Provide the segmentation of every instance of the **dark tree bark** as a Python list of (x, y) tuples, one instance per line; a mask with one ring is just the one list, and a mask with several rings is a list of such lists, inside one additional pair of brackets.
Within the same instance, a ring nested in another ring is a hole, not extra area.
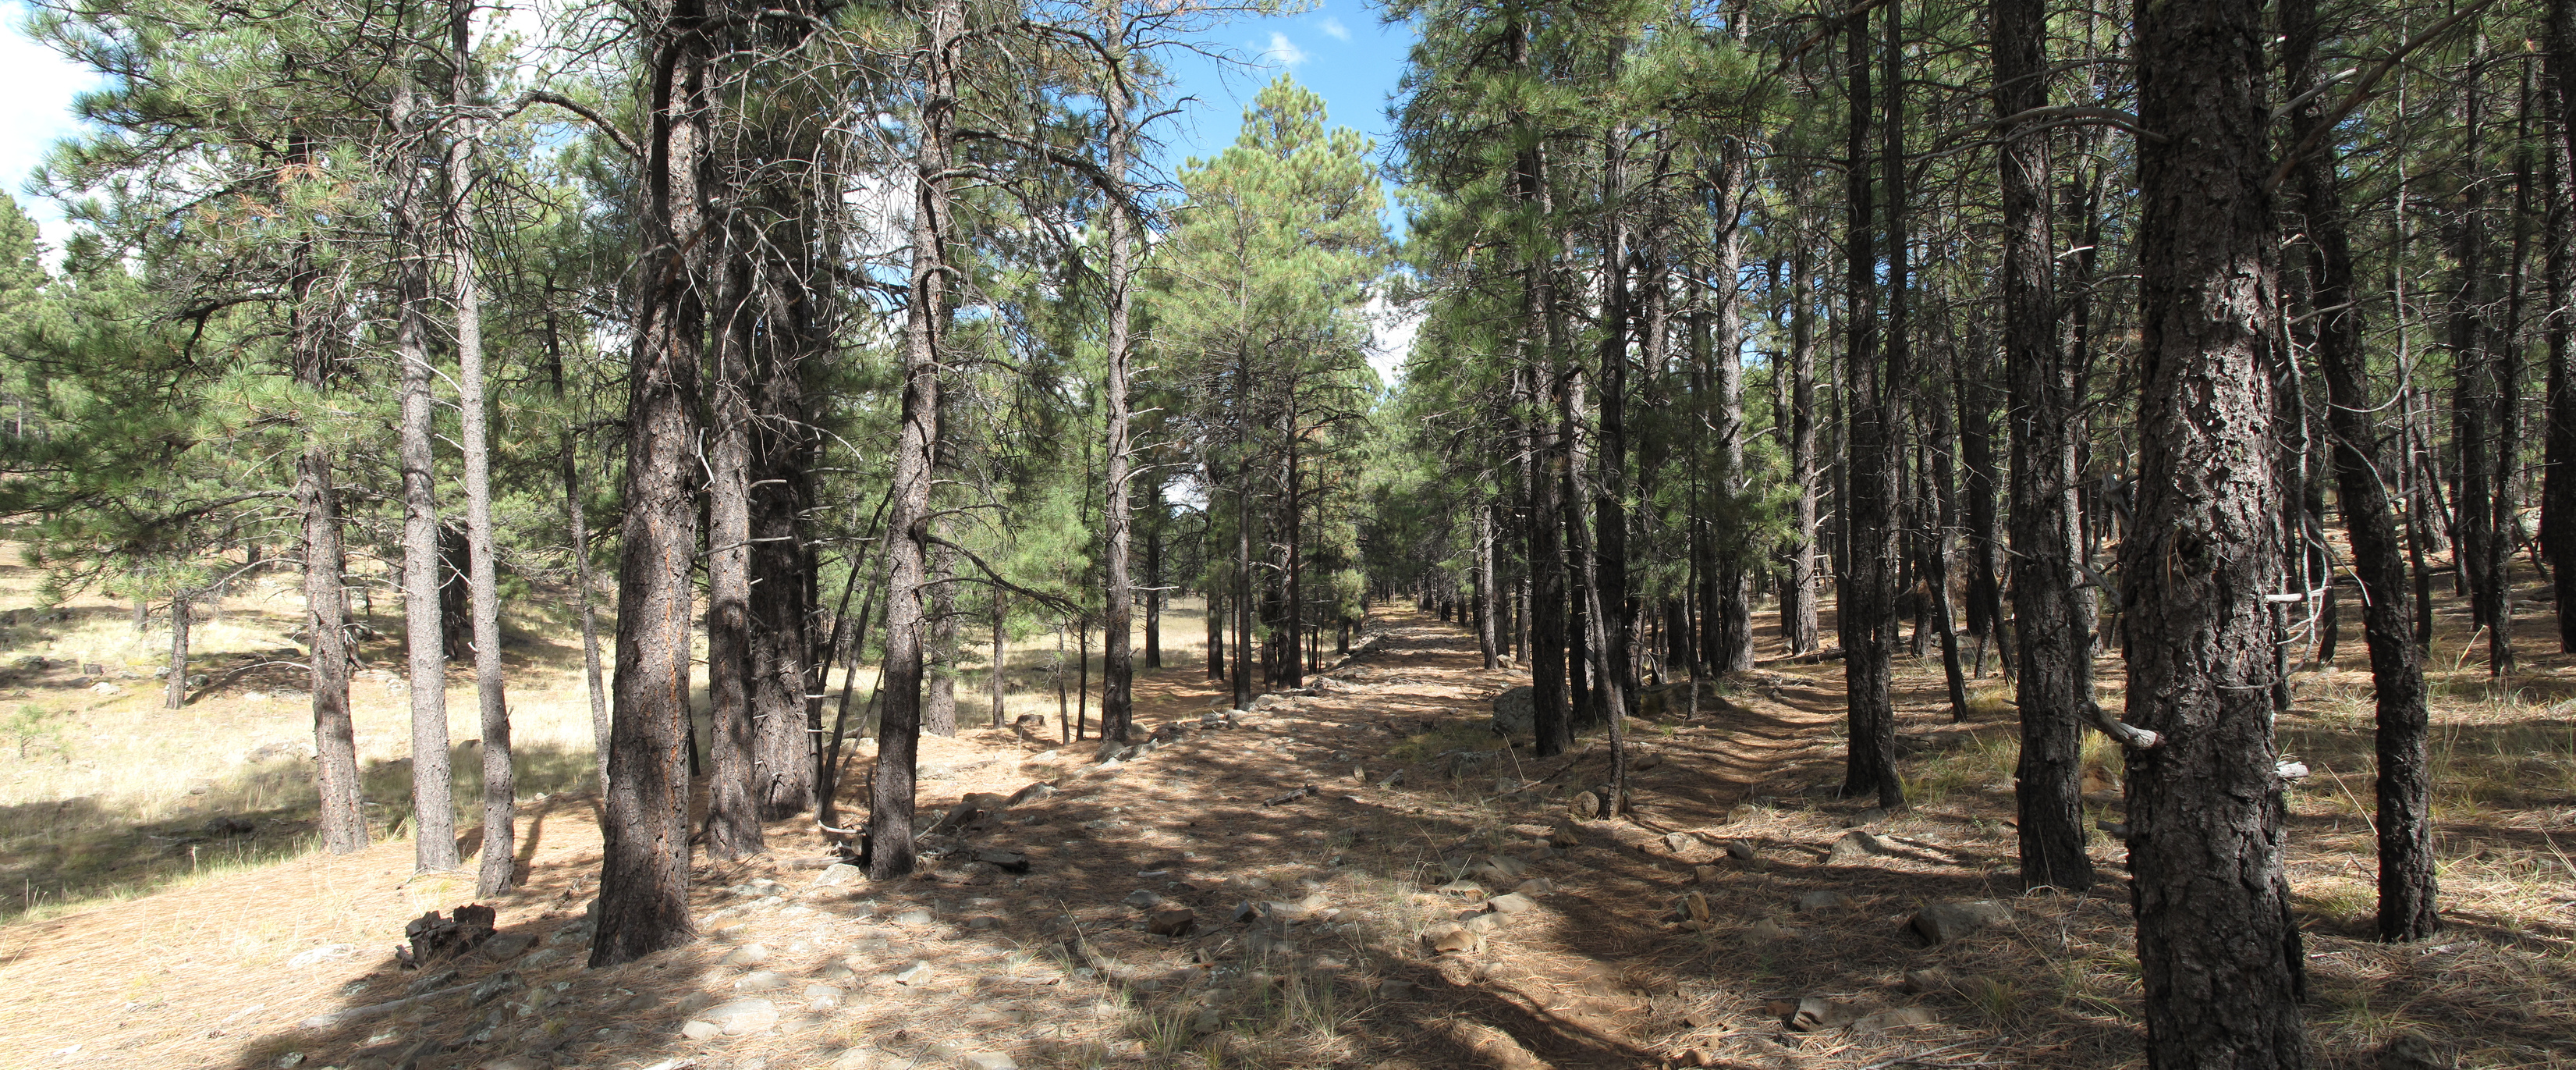
[(2550, 144), (2546, 158), (2547, 196), (2545, 267), (2548, 314), (2543, 322), (2548, 354), (2541, 539), (2556, 591), (2555, 610), (2562, 651), (2576, 653), (2576, 357), (2571, 357), (2570, 333), (2576, 329), (2576, 313), (2570, 313), (2571, 230), (2576, 230), (2576, 210), (2569, 206), (2571, 169), (2576, 169), (2576, 82), (2576, 0), (2549, 0), (2545, 16), (2543, 61), (2546, 81), (2541, 97), (2560, 136)]
[(1960, 458), (1964, 465), (1963, 506), (1968, 563), (1966, 616), (1968, 628), (1979, 644), (1971, 671), (1982, 678), (1986, 653), (1991, 647), (1998, 655), (2008, 676), (2013, 671), (2003, 628), (1999, 571), (2002, 566), (1996, 504), (1998, 476), (1994, 454), (1992, 421), (1994, 372), (1988, 340), (1972, 319), (1967, 344), (1953, 368), (1953, 385), (1959, 417)]
[(803, 377), (810, 361), (821, 361), (832, 350), (811, 310), (821, 301), (803, 264), (772, 264), (766, 269), (777, 278), (765, 292), (763, 312), (772, 344), (754, 350), (753, 421), (750, 440), (752, 479), (749, 489), (750, 575), (746, 683), (754, 733), (754, 799), (762, 820), (782, 820), (814, 807), (824, 671), (835, 653), (819, 632), (819, 563), (800, 518), (813, 499), (813, 465), (819, 441), (809, 427)]
[(1496, 644), (1493, 547), (1494, 539), (1490, 505), (1480, 504), (1475, 509), (1474, 529), (1475, 549), (1474, 576), (1478, 609), (1476, 624), (1482, 668), (1490, 671), (1498, 667)]
[[(2008, 127), (1999, 157), (2003, 213), (2002, 317), (2010, 397), (2008, 410), (2012, 457), (2011, 562), (2021, 747), (2016, 773), (2019, 854), (2024, 885), (2087, 889), (2094, 881), (2080, 805), (2082, 717), (2092, 701), (2090, 618), (2076, 592), (2079, 553), (2074, 521), (2076, 477), (2076, 373), (2060, 346), (2052, 263), (2047, 134), (2026, 123)], [(1991, 7), (1997, 113), (2009, 117), (2046, 105), (2045, 4), (2039, 0), (1995, 0)]]
[(750, 596), (750, 438), (753, 417), (747, 390), (749, 350), (752, 339), (749, 260), (717, 246), (709, 251), (720, 266), (712, 329), (713, 359), (706, 385), (711, 426), (707, 435), (707, 606), (705, 612), (710, 729), (708, 746), (710, 773), (703, 829), (708, 857), (724, 861), (759, 853), (765, 843), (757, 799), (756, 730), (749, 699)]
[(1630, 224), (1626, 203), (1625, 145), (1630, 133), (1624, 124), (1614, 124), (1604, 138), (1602, 247), (1605, 305), (1598, 352), (1599, 392), (1597, 415), (1599, 451), (1594, 460), (1599, 477), (1593, 491), (1592, 565), (1588, 579), (1600, 648), (1594, 662), (1600, 686), (1610, 698), (1603, 707), (1614, 726), (1624, 713), (1623, 697), (1633, 693), (1631, 615), (1625, 611), (1629, 596), (1627, 532), (1628, 383), (1630, 341), (1637, 309), (1629, 293)]
[[(1890, 664), (1896, 626), (1893, 572), (1900, 556), (1894, 515), (1900, 471), (1895, 413), (1897, 392), (1906, 375), (1900, 346), (1881, 347), (1877, 305), (1880, 263), (1873, 236), (1878, 227), (1869, 136), (1874, 122), (1871, 82), (1871, 30), (1866, 17), (1854, 17), (1847, 27), (1846, 75), (1850, 108), (1847, 261), (1849, 280), (1847, 343), (1851, 401), (1847, 463), (1849, 493), (1843, 504), (1851, 550), (1838, 600), (1838, 625), (1843, 645), (1849, 727), (1844, 795), (1876, 794), (1881, 805), (1893, 810), (1904, 805), (1903, 787), (1895, 766)], [(1890, 273), (1891, 286), (1904, 287), (1901, 265)], [(1899, 6), (1891, 1), (1887, 9), (1892, 22), (1898, 18)], [(1901, 159), (1888, 164), (1901, 170)]]
[(933, 449), (939, 439), (940, 385), (939, 325), (944, 321), (950, 165), (958, 87), (958, 54), (964, 34), (964, 0), (929, 0), (920, 13), (921, 109), (914, 162), (915, 201), (910, 229), (911, 265), (902, 363), (903, 379), (887, 540), (890, 566), (879, 744), (870, 804), (871, 880), (888, 880), (909, 874), (918, 863), (914, 844), (915, 768), (922, 717), (922, 674)]
[[(2419, 658), (2407, 621), (2406, 572), (2387, 490), (2380, 477), (2383, 461), (2369, 414), (2376, 411), (2365, 380), (2367, 352), (2341, 189), (2321, 107), (2313, 95), (2290, 112), (2290, 143), (2315, 143), (2311, 156), (2296, 161), (2297, 189), (2308, 227), (2316, 358), (2326, 384), (2334, 473), (2364, 607), (2365, 642), (2370, 652), (2376, 704), (2379, 930), (2383, 941), (2422, 939), (2436, 930), (2436, 877), (2430, 825), (2426, 693)], [(2295, 98), (2318, 85), (2316, 0), (2288, 0), (2281, 6), (2287, 91)]]
[[(2455, 199), (2458, 207), (2453, 254), (2455, 273), (2448, 298), (2447, 344), (2453, 361), (2452, 415), (2458, 467), (2453, 504), (2454, 561), (2472, 602), (2472, 620), (2489, 638), (2490, 674), (2499, 676), (2511, 669), (2509, 620), (2504, 613), (2504, 577), (2498, 566), (2504, 531), (2495, 521), (2496, 503), (2505, 490), (2494, 480), (2502, 454), (2501, 428), (2494, 418), (2506, 386), (2499, 382), (2483, 319), (2492, 293), (2492, 273), (2485, 263), (2487, 244), (2483, 181), (2464, 175)], [(2484, 104), (2479, 75), (2474, 69), (2465, 81), (2460, 118), (2464, 140), (2462, 161), (2479, 161)], [(2480, 163), (2464, 162), (2463, 168), (2480, 169)]]
[[(929, 548), (925, 590), (927, 601), (922, 730), (931, 735), (954, 737), (957, 731), (956, 668), (958, 653), (956, 582), (957, 554), (946, 542), (955, 534), (944, 516), (931, 522), (932, 532), (939, 541)], [(933, 503), (943, 499), (934, 484)]]
[(1226, 641), (1223, 624), (1225, 617), (1225, 601), (1222, 592), (1211, 589), (1205, 595), (1204, 621), (1206, 636), (1206, 676), (1209, 681), (1225, 681), (1227, 673), (1225, 661)]
[(689, 911), (689, 684), (693, 562), (697, 539), (694, 397), (698, 387), (703, 312), (696, 297), (688, 238), (699, 232), (703, 216), (696, 182), (703, 157), (709, 41), (688, 27), (709, 15), (699, 0), (678, 0), (644, 27), (652, 58), (648, 119), (651, 129), (644, 175), (643, 250), (634, 276), (641, 280), (627, 406), (626, 512), (621, 524), (615, 700), (597, 929), (588, 965), (594, 968), (617, 965), (695, 939)]
[(2165, 0), (2136, 8), (2140, 125), (2163, 136), (2139, 145), (2141, 312), (2138, 497), (2135, 521), (2121, 547), (2128, 671), (2127, 721), (2156, 734), (2156, 746), (2127, 748), (2131, 871), (2151, 1067), (2301, 1068), (2309, 1060), (2300, 1021), (2304, 962), (2281, 861), (2285, 819), (2269, 701), (2275, 633), (2263, 606), (2279, 568), (2267, 351), (2274, 337), (2274, 244), (2263, 45), (2269, 32), (2261, 8), (2225, 0)]
[(1791, 296), (1789, 364), (1791, 411), (1790, 461), (1792, 481), (1797, 490), (1787, 572), (1781, 602), (1784, 637), (1792, 654), (1815, 650), (1819, 637), (1816, 609), (1820, 594), (1818, 567), (1818, 460), (1815, 415), (1814, 273), (1812, 245), (1802, 227), (1791, 230), (1795, 241), (1790, 257)]

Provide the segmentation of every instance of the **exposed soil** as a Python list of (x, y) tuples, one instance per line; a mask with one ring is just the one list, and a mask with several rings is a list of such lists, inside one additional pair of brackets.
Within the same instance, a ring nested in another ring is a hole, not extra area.
[[(1985, 713), (1953, 723), (1934, 661), (1905, 668), (1899, 717), (1921, 805), (1892, 817), (1839, 799), (1841, 666), (1776, 662), (1654, 719), (1632, 720), (1635, 820), (1560, 824), (1570, 795), (1607, 777), (1602, 736), (1551, 760), (1506, 747), (1485, 728), (1492, 695), (1524, 677), (1481, 668), (1471, 639), (1432, 618), (1381, 610), (1356, 653), (1300, 694), (1268, 697), (1231, 727), (1200, 727), (1224, 699), (1190, 667), (1139, 675), (1139, 727), (1172, 725), (1170, 745), (1107, 769), (1089, 761), (1096, 743), (1050, 746), (991, 729), (924, 743), (922, 805), (930, 816), (969, 794), (1052, 782), (1058, 792), (977, 821), (967, 841), (1027, 856), (1024, 876), (954, 860), (904, 882), (841, 882), (810, 822), (772, 825), (768, 856), (694, 871), (701, 942), (611, 970), (586, 971), (582, 922), (599, 861), (593, 798), (558, 794), (523, 806), (523, 890), (497, 903), (501, 933), (534, 937), (527, 950), (402, 972), (392, 956), (409, 918), (469, 901), (466, 878), (412, 875), (408, 841), (342, 857), (312, 856), (0, 932), (0, 1066), (797, 1068), (1067, 1066), (1635, 1067), (1664, 1064), (1800, 1067), (2137, 1065), (2137, 975), (2115, 846), (2094, 844), (2106, 881), (2090, 895), (2019, 892), (2009, 818), (2010, 714), (1981, 682)], [(2569, 929), (2463, 895), (2450, 909), (2459, 938), (2435, 947), (2383, 948), (2329, 901), (2308, 922), (2316, 1032), (2325, 1065), (2362, 1066), (2389, 1035), (2411, 1029), (2468, 1066), (2548, 1066), (2576, 1035)], [(2367, 879), (2367, 827), (2342, 795), (2369, 791), (2349, 769), (2300, 790), (2292, 874), (2305, 891)], [(1923, 903), (1989, 899), (2007, 902), (2013, 920), (1934, 947), (1906, 928)], [(691, 1040), (680, 1031), (712, 1002), (768, 998), (780, 1018), (750, 1035)], [(1439, 954), (1426, 942), (1530, 877), (1532, 908), (1477, 922), (1466, 952)], [(440, 991), (509, 973), (519, 982), (311, 1027), (300, 1022), (402, 998), (429, 975)], [(2488, 813), (2473, 824), (2524, 866), (2547, 833)], [(1147, 933), (1139, 889), (1191, 908), (1197, 925), (1180, 937)], [(1916, 1006), (1927, 1014), (1793, 1029), (1784, 1021), (1810, 996), (1839, 1019)], [(2284, 720), (2324, 744), (2352, 734), (2327, 710)], [(2477, 879), (2460, 829), (2446, 829), (2446, 878)], [(1878, 853), (1831, 857), (1853, 826), (1872, 834)], [(2305, 686), (2332, 699), (2354, 674), (2344, 670)], [(811, 984), (839, 990), (838, 1006), (808, 1006)], [(756, 943), (764, 961), (724, 963)]]

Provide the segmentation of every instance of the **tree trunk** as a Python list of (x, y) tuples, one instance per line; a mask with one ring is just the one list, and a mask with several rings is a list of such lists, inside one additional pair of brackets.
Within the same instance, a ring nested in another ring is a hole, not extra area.
[[(2048, 135), (2027, 122), (2007, 128), (1999, 159), (2003, 217), (2003, 267), (2000, 274), (2011, 458), (2011, 569), (2021, 746), (2015, 775), (2019, 855), (2024, 886), (2088, 889), (2094, 881), (2080, 802), (2082, 723), (2092, 699), (2090, 620), (2076, 592), (2078, 551), (2075, 523), (2077, 372), (2060, 346), (2051, 250)], [(2039, 0), (1994, 0), (1991, 8), (1997, 113), (2010, 117), (2046, 105), (2045, 5)]]
[(1206, 677), (1211, 682), (1223, 682), (1227, 679), (1226, 658), (1226, 638), (1223, 624), (1225, 617), (1225, 597), (1211, 585), (1204, 597), (1204, 618), (1206, 649)]
[[(594, 734), (595, 756), (601, 798), (605, 798), (609, 786), (608, 767), (612, 735), (593, 593), (595, 584), (589, 548), (586, 511), (578, 478), (576, 434), (569, 421), (560, 436), (559, 453), (571, 552), (575, 570), (586, 688)], [(548, 280), (544, 324), (546, 352), (555, 398), (560, 406), (567, 400), (555, 290)]]
[[(402, 581), (404, 588), (412, 766), (412, 796), (416, 872), (448, 871), (459, 867), (446, 692), (440, 525), (435, 512), (435, 377), (425, 339), (429, 297), (424, 230), (418, 212), (423, 176), (416, 169), (405, 172), (406, 187), (394, 201), (395, 255), (399, 256), (395, 349), (401, 365), (401, 426), (398, 451), (404, 506)], [(396, 90), (392, 119), (398, 130), (417, 135), (417, 92), (408, 82)]]
[[(165, 692), (165, 709), (182, 710), (186, 705), (192, 621), (191, 599), (184, 593), (173, 595), (171, 609), (172, 635)], [(450, 809), (449, 868), (453, 868), (452, 803)], [(437, 765), (443, 770), (446, 765), (443, 748)]]
[(641, 280), (627, 406), (625, 513), (621, 523), (616, 671), (598, 922), (589, 960), (591, 968), (618, 965), (694, 939), (689, 904), (689, 691), (692, 578), (697, 532), (694, 398), (698, 389), (702, 311), (697, 300), (694, 246), (702, 218), (697, 179), (703, 152), (709, 44), (690, 24), (708, 14), (699, 0), (684, 0), (645, 27), (657, 61), (649, 91), (650, 156), (644, 169), (643, 250), (634, 277)]
[(934, 443), (939, 439), (940, 352), (937, 331), (944, 316), (950, 156), (957, 89), (956, 55), (964, 32), (964, 0), (930, 0), (921, 19), (922, 105), (914, 170), (915, 201), (910, 229), (911, 269), (902, 362), (904, 383), (893, 469), (894, 490), (888, 528), (890, 570), (882, 712), (870, 810), (871, 880), (888, 880), (911, 873), (917, 861), (914, 843), (915, 769), (921, 722), (926, 560)]
[[(484, 837), (478, 875), (478, 896), (497, 896), (515, 887), (515, 779), (498, 618), (497, 566), (493, 541), (491, 463), (479, 285), (473, 250), (475, 213), (472, 195), (472, 166), (478, 129), (474, 119), (462, 119), (447, 154), (447, 182), (453, 211), (451, 246), (461, 419), (461, 440), (465, 474), (473, 645), (482, 743)], [(452, 106), (462, 109), (470, 103), (472, 84), (470, 33), (471, 0), (452, 0), (450, 10)]]
[[(956, 575), (957, 554), (949, 545), (933, 544), (929, 550), (927, 589), (928, 602), (923, 715), (923, 732), (943, 737), (954, 737), (957, 732), (956, 667), (959, 650), (957, 624)], [(932, 522), (932, 531), (945, 543), (954, 533), (944, 516)], [(934, 484), (933, 501), (942, 498)]]
[[(1130, 506), (1130, 329), (1134, 251), (1127, 205), (1112, 203), (1106, 213), (1108, 316), (1105, 339), (1107, 416), (1103, 508), (1106, 584), (1104, 595), (1104, 682), (1101, 733), (1105, 749), (1128, 741), (1133, 720), (1133, 667), (1130, 632), (1134, 595), (1129, 563), (1133, 519)], [(1103, 146), (1104, 170), (1119, 199), (1124, 197), (1131, 132), (1124, 52), (1115, 52), (1104, 81), (1104, 113), (1109, 119)], [(1125, 40), (1123, 7), (1104, 4), (1104, 42)]]
[(1791, 339), (1788, 371), (1791, 378), (1791, 439), (1789, 447), (1792, 481), (1796, 489), (1788, 573), (1781, 608), (1788, 649), (1794, 654), (1815, 650), (1819, 637), (1816, 609), (1821, 594), (1818, 570), (1818, 460), (1815, 417), (1814, 273), (1812, 244), (1801, 230), (1792, 230), (1796, 240), (1791, 252)]
[[(1877, 227), (1869, 137), (1872, 128), (1871, 35), (1867, 18), (1855, 17), (1848, 25), (1846, 61), (1850, 115), (1847, 256), (1849, 279), (1847, 343), (1851, 400), (1847, 464), (1850, 491), (1843, 505), (1851, 549), (1844, 588), (1838, 592), (1838, 626), (1843, 644), (1849, 727), (1844, 795), (1875, 793), (1886, 808), (1903, 806), (1903, 788), (1895, 767), (1890, 665), (1896, 623), (1892, 571), (1899, 554), (1892, 514), (1898, 490), (1897, 438), (1893, 408), (1903, 369), (1896, 364), (1897, 346), (1881, 351), (1877, 307), (1879, 268), (1873, 235)], [(1900, 270), (1889, 275), (1892, 286), (1904, 286)], [(1891, 1), (1888, 17), (1897, 19), (1898, 6)]]
[(1497, 607), (1494, 593), (1493, 545), (1494, 539), (1490, 504), (1480, 504), (1474, 510), (1475, 559), (1473, 567), (1478, 609), (1476, 624), (1482, 667), (1490, 672), (1498, 667), (1495, 618)]
[(2270, 32), (2260, 8), (2224, 0), (2170, 0), (2138, 10), (2139, 120), (2165, 139), (2139, 145), (2141, 317), (2138, 502), (2130, 537), (2121, 545), (2128, 671), (2127, 721), (2157, 734), (2156, 747), (2127, 749), (2130, 862), (2150, 1066), (2301, 1068), (2308, 1058), (2301, 1022), (2303, 960), (2281, 860), (2285, 818), (2269, 702), (2274, 634), (2260, 596), (2274, 587), (2279, 542), (2273, 494), (2268, 366), (2276, 288), (2263, 44)]
[(2576, 312), (2570, 312), (2571, 231), (2576, 231), (2576, 210), (2570, 209), (2571, 180), (2576, 180), (2576, 0), (2549, 0), (2544, 25), (2544, 67), (2548, 84), (2542, 96), (2560, 136), (2549, 147), (2546, 159), (2547, 197), (2545, 270), (2549, 313), (2543, 321), (2548, 354), (2541, 540), (2553, 577), (2556, 616), (2562, 652), (2576, 652), (2576, 357), (2571, 356), (2570, 333), (2576, 329)]
[[(712, 425), (707, 434), (707, 603), (706, 612), (710, 776), (703, 827), (707, 856), (719, 860), (739, 859), (761, 851), (765, 842), (756, 794), (759, 773), (755, 760), (756, 729), (749, 698), (750, 595), (750, 440), (753, 417), (747, 394), (749, 350), (754, 332), (749, 297), (751, 267), (747, 258), (720, 247), (710, 250), (719, 278), (711, 335), (714, 355), (707, 384)], [(708, 237), (710, 244), (727, 237), (749, 237), (719, 232)]]
[[(809, 428), (802, 378), (807, 362), (828, 360), (833, 350), (808, 311), (823, 299), (806, 280), (802, 266), (768, 265), (789, 281), (770, 293), (764, 304), (772, 345), (753, 351), (750, 367), (757, 388), (750, 434), (751, 479), (748, 490), (749, 571), (745, 683), (753, 731), (753, 797), (761, 820), (780, 820), (815, 807), (821, 710), (818, 697), (834, 651), (817, 643), (820, 624), (817, 588), (820, 565), (801, 518), (813, 499), (813, 465), (818, 441)], [(793, 340), (786, 345), (775, 344), (781, 334)]]
[(1599, 451), (1594, 461), (1599, 476), (1593, 497), (1592, 566), (1587, 578), (1599, 649), (1593, 663), (1605, 696), (1603, 710), (1615, 729), (1627, 710), (1622, 701), (1635, 691), (1630, 625), (1627, 498), (1629, 341), (1637, 311), (1629, 293), (1628, 261), (1631, 251), (1625, 202), (1625, 145), (1630, 133), (1624, 124), (1614, 124), (1604, 137), (1602, 248), (1604, 284), (1603, 328), (1598, 349), (1599, 394), (1597, 413)]
[[(2415, 940), (2430, 936), (2437, 927), (2435, 862), (2431, 840), (2426, 694), (2417, 647), (2409, 633), (2405, 595), (2406, 573), (2369, 413), (2375, 412), (2366, 383), (2367, 351), (2341, 192), (2321, 107), (2313, 96), (2291, 110), (2290, 142), (2316, 141), (2311, 155), (2297, 161), (2298, 193), (2308, 224), (2316, 357), (2328, 392), (2327, 416), (2341, 507), (2364, 604), (2364, 635), (2371, 659), (2376, 705), (2379, 930), (2383, 941)], [(2315, 54), (2318, 34), (2314, 0), (2290, 0), (2281, 7), (2288, 94), (2296, 98), (2320, 83)]]
[(996, 588), (991, 595), (991, 634), (990, 724), (997, 728), (1007, 725), (1006, 710), (1007, 664), (1007, 603), (1002, 592)]

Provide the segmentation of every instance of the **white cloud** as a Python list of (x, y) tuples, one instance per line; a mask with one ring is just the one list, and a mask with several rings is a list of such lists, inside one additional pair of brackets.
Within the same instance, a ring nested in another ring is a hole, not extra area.
[(1351, 31), (1336, 18), (1328, 16), (1321, 21), (1320, 28), (1323, 33), (1338, 40), (1347, 42), (1351, 40)]
[(1274, 31), (1270, 36), (1269, 46), (1261, 55), (1273, 65), (1292, 68), (1307, 60), (1309, 56), (1283, 33)]
[(0, 32), (0, 97), (16, 102), (0, 112), (0, 188), (19, 200), (22, 208), (37, 222), (46, 241), (58, 251), (69, 230), (51, 200), (30, 197), (23, 188), (31, 172), (41, 164), (57, 139), (79, 132), (79, 124), (69, 111), (74, 95), (101, 86), (100, 76), (26, 36), (15, 27), (22, 8), (15, 4), (0, 6), (10, 25)]
[(1411, 354), (1417, 333), (1425, 317), (1424, 310), (1418, 305), (1395, 307), (1382, 295), (1372, 295), (1364, 308), (1364, 314), (1370, 322), (1371, 332), (1368, 361), (1378, 373), (1382, 383), (1391, 388), (1400, 380), (1402, 367)]

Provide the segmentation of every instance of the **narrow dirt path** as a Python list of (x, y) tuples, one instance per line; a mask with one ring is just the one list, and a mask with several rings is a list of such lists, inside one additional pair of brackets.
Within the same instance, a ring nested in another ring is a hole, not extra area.
[[(1916, 898), (1987, 895), (1974, 872), (1995, 865), (1914, 824), (1892, 832), (1866, 868), (1822, 864), (1858, 808), (1802, 801), (1813, 787), (1839, 782), (1839, 666), (1793, 666), (1750, 674), (1655, 722), (1635, 722), (1634, 822), (1566, 822), (1567, 798), (1607, 777), (1605, 744), (1588, 736), (1573, 754), (1541, 759), (1490, 734), (1490, 699), (1524, 677), (1482, 668), (1469, 636), (1401, 607), (1374, 615), (1354, 653), (1304, 687), (1228, 715), (1219, 687), (1182, 668), (1140, 678), (1138, 723), (1159, 742), (1122, 762), (1094, 764), (1095, 741), (1055, 746), (988, 729), (925, 743), (922, 807), (933, 817), (966, 800), (953, 854), (913, 879), (874, 885), (838, 871), (808, 823), (772, 826), (770, 856), (694, 872), (701, 942), (608, 971), (582, 969), (598, 842), (587, 798), (550, 800), (524, 833), (531, 886), (500, 903), (502, 929), (527, 944), (422, 975), (395, 970), (388, 954), (408, 917), (466, 901), (460, 882), (408, 878), (408, 844), (272, 867), (0, 934), (0, 1065), (455, 1067), (863, 1068), (1144, 1065), (1642, 1067), (1694, 1049), (1760, 1065), (1831, 1065), (1851, 1053), (1912, 1051), (1913, 1034), (1871, 1043), (1782, 1033), (1779, 1000), (1825, 990), (1883, 1003), (1914, 954), (1892, 936)], [(1849, 897), (1824, 912), (1797, 913), (1801, 893), (1826, 888)], [(484, 987), (370, 1012), (406, 995), (480, 983)], [(362, 1014), (309, 1027), (296, 1024), (349, 1009)]]

